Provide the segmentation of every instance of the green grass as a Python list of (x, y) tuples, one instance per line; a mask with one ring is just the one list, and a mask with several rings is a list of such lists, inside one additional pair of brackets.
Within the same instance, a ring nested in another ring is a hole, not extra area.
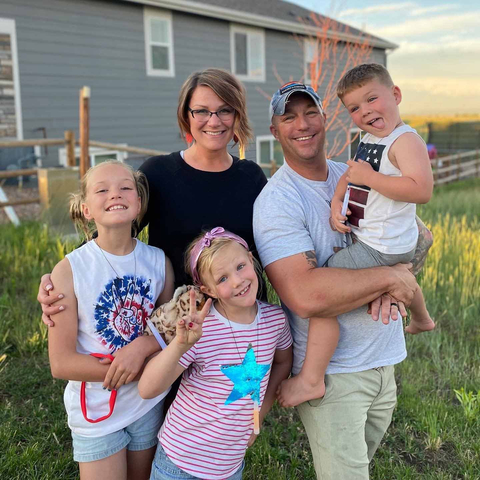
[[(436, 189), (432, 202), (419, 208), (419, 215), (431, 226), (436, 240), (424, 269), (421, 281), (429, 309), (438, 323), (435, 332), (407, 338), (408, 358), (396, 368), (400, 399), (392, 423), (372, 463), (370, 478), (380, 480), (400, 479), (465, 480), (480, 479), (480, 228), (478, 220), (480, 204), (480, 180), (472, 180)], [(53, 380), (48, 367), (46, 329), (40, 322), (40, 309), (36, 302), (38, 279), (73, 247), (50, 236), (45, 228), (35, 222), (18, 227), (0, 226), (0, 453), (0, 479), (77, 479), (77, 467), (71, 458), (71, 442), (62, 397), (64, 382)], [(311, 480), (315, 478), (307, 438), (296, 411), (275, 407), (254, 446), (247, 454), (246, 480)]]

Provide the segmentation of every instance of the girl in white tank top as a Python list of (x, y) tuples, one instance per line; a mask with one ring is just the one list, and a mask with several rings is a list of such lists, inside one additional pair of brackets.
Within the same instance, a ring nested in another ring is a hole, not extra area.
[[(139, 396), (137, 379), (147, 357), (159, 349), (158, 343), (153, 336), (142, 336), (145, 323), (156, 305), (168, 301), (173, 295), (173, 277), (171, 264), (160, 249), (148, 246), (132, 237), (146, 208), (148, 197), (147, 186), (141, 174), (119, 162), (105, 162), (89, 170), (82, 180), (81, 191), (71, 199), (70, 214), (75, 223), (79, 225), (89, 241), (58, 263), (52, 272), (53, 296), (61, 292), (65, 298), (65, 309), (57, 315), (55, 327), (49, 329), (49, 356), (53, 377), (69, 380), (64, 397), (69, 426), (72, 432), (75, 459), (80, 463), (80, 478), (127, 479), (127, 469), (136, 472), (136, 478), (146, 480), (149, 476), (157, 432), (154, 427), (148, 439), (143, 428), (139, 434), (139, 425), (160, 425), (159, 404), (167, 392), (146, 401)], [(98, 235), (92, 239), (95, 229)]]

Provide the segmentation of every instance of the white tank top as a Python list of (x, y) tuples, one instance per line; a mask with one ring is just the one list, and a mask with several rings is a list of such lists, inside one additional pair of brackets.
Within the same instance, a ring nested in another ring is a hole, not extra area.
[[(418, 230), (415, 219), (416, 211), (416, 204), (396, 201), (389, 198), (366, 186), (351, 185), (349, 207), (352, 213), (349, 218), (352, 230), (361, 241), (382, 253), (395, 254), (401, 254), (409, 252), (416, 246), (418, 238)], [(355, 160), (360, 159), (369, 162), (374, 170), (384, 175), (402, 177), (401, 171), (392, 164), (388, 157), (389, 150), (395, 141), (403, 134), (409, 132), (417, 134), (415, 130), (407, 125), (402, 125), (394, 130), (391, 134), (384, 138), (376, 137), (367, 133), (362, 139), (357, 150)]]
[[(124, 256), (117, 256), (101, 250), (94, 241), (90, 241), (66, 256), (72, 268), (74, 289), (78, 304), (78, 318), (77, 351), (82, 354), (98, 353), (110, 354), (126, 345), (143, 333), (145, 321), (153, 311), (157, 298), (163, 290), (165, 281), (165, 256), (162, 250), (146, 245), (137, 239), (134, 251)], [(69, 381), (64, 394), (64, 401), (68, 417), (68, 426), (77, 434), (94, 437), (103, 436), (124, 428), (145, 414), (165, 396), (167, 391), (153, 399), (145, 400), (140, 397), (138, 391), (138, 382), (132, 382), (119, 388), (113, 414), (107, 419), (97, 423), (87, 422), (82, 414), (80, 402), (81, 381)], [(86, 382), (87, 416), (92, 420), (106, 415), (109, 411), (110, 392), (103, 390), (101, 382)]]

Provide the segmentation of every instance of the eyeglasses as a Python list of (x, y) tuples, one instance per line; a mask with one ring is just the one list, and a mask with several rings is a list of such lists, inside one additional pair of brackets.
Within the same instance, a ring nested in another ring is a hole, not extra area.
[(225, 121), (231, 120), (235, 115), (235, 109), (229, 107), (225, 107), (217, 111), (210, 111), (206, 109), (192, 109), (188, 107), (188, 109), (191, 114), (193, 118), (199, 121), (208, 121), (215, 113), (220, 120)]

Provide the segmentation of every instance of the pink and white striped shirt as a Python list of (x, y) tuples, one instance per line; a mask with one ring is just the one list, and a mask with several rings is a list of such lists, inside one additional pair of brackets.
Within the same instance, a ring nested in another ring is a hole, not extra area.
[[(194, 476), (203, 479), (220, 480), (228, 478), (240, 468), (246, 451), (248, 441), (253, 431), (253, 401), (249, 395), (226, 405), (226, 401), (233, 389), (233, 383), (220, 369), (221, 365), (241, 364), (244, 358), (249, 344), (252, 344), (257, 363), (271, 365), (276, 349), (287, 349), (292, 343), (288, 322), (282, 309), (278, 306), (258, 302), (258, 314), (251, 324), (241, 324), (230, 322), (212, 307), (204, 322), (202, 338), (179, 360), (180, 365), (186, 369), (183, 375), (179, 390), (159, 433), (159, 439), (169, 459), (181, 469)], [(271, 368), (260, 382), (260, 406), (263, 401), (270, 374)]]

